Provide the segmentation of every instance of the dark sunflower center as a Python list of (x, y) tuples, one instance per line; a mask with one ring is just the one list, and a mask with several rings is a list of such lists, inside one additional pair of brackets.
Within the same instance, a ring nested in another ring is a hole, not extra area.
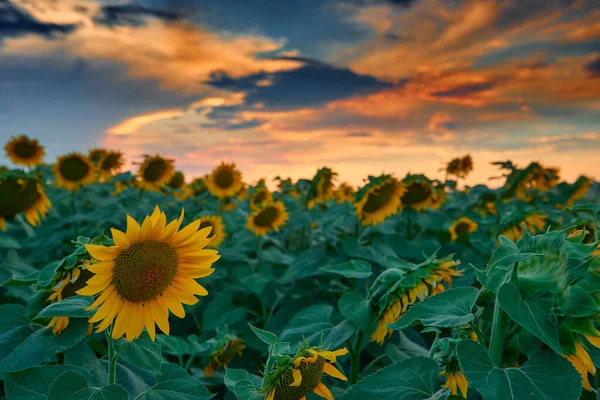
[(120, 157), (120, 155), (115, 153), (109, 153), (102, 161), (102, 163), (100, 167), (103, 171), (109, 171), (116, 167), (119, 161)]
[(271, 226), (275, 222), (279, 215), (279, 211), (276, 207), (270, 206), (262, 210), (254, 219), (254, 225), (261, 227), (267, 227)]
[(455, 232), (459, 235), (469, 233), (471, 225), (470, 224), (465, 222), (460, 222), (455, 228)]
[(215, 184), (221, 188), (229, 188), (234, 182), (234, 177), (232, 171), (231, 171), (227, 169), (222, 169), (217, 172), (217, 173), (215, 177)]
[(63, 288), (62, 293), (62, 298), (65, 299), (76, 295), (76, 292), (86, 286), (86, 281), (95, 275), (92, 272), (86, 269), (82, 269), (78, 278), (75, 282), (70, 282)]
[(177, 171), (174, 175), (169, 184), (170, 187), (175, 188), (180, 188), (184, 183), (185, 179), (183, 173), (179, 171)]
[(178, 266), (178, 257), (175, 248), (166, 243), (153, 241), (145, 241), (132, 244), (129, 248), (123, 250), (115, 260), (114, 275), (113, 281), (119, 294), (125, 299), (135, 302), (140, 302), (155, 298), (170, 285), (177, 272)]
[(149, 182), (153, 182), (157, 181), (162, 178), (167, 168), (167, 165), (164, 160), (160, 159), (155, 159), (151, 161), (146, 167), (143, 172), (143, 177), (145, 181)]
[(32, 158), (36, 155), (38, 148), (36, 145), (28, 140), (24, 140), (17, 142), (14, 146), (14, 153), (21, 158), (26, 159)]
[(94, 150), (96, 151), (92, 151), (89, 155), (90, 161), (91, 161), (95, 164), (97, 164), (106, 153), (104, 150)]
[(209, 221), (202, 221), (200, 225), (199, 230), (209, 227), (211, 227), (212, 228), (210, 233), (208, 236), (208, 238), (213, 238), (215, 235), (215, 229), (213, 224)]
[(364, 212), (371, 213), (375, 212), (381, 209), (387, 205), (390, 201), (395, 191), (396, 186), (395, 182), (388, 182), (381, 187), (377, 189), (377, 192), (369, 193), (367, 201), (363, 209)]
[(267, 196), (265, 191), (261, 190), (262, 191), (258, 191), (254, 196), (254, 204), (261, 204), (265, 201)]
[(317, 359), (314, 363), (302, 362), (299, 368), (302, 376), (302, 381), (300, 385), (295, 387), (289, 385), (294, 381), (292, 371), (288, 369), (282, 374), (279, 382), (277, 383), (275, 393), (274, 400), (297, 400), (303, 398), (315, 389), (319, 383), (323, 373), (325, 359), (319, 355)]
[(29, 179), (24, 181), (23, 183), (19, 183), (16, 178), (10, 178), (0, 182), (0, 217), (10, 218), (33, 207), (40, 197), (37, 187), (37, 181)]
[(414, 205), (422, 202), (428, 199), (432, 195), (432, 190), (430, 186), (419, 182), (414, 182), (409, 184), (405, 193), (402, 197), (402, 204), (406, 206)]
[(75, 182), (79, 181), (86, 177), (89, 172), (90, 167), (87, 163), (83, 161), (80, 157), (74, 156), (67, 158), (60, 164), (59, 169), (61, 175), (64, 179), (68, 181)]

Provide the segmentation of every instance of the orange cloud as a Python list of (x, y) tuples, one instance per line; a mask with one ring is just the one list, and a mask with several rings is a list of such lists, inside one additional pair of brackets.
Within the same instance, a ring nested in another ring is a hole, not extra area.
[(107, 130), (107, 133), (111, 135), (129, 135), (137, 133), (140, 129), (149, 124), (166, 119), (175, 118), (184, 114), (184, 111), (179, 109), (172, 110), (162, 110), (141, 115), (130, 118)]

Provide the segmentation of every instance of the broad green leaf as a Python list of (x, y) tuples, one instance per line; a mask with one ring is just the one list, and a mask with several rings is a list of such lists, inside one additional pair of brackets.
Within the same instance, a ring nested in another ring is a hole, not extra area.
[(269, 345), (274, 345), (277, 341), (277, 337), (276, 335), (272, 333), (253, 326), (253, 325), (249, 324), (249, 325), (252, 330), (260, 340)]
[(8, 236), (0, 236), (0, 249), (17, 249), (17, 250), (22, 248), (18, 241)]
[(600, 313), (600, 311), (596, 302), (592, 296), (588, 292), (581, 288), (576, 286), (568, 286), (568, 287), (564, 295), (566, 299), (562, 307), (566, 315), (573, 317), (589, 317), (594, 316)]
[(75, 296), (53, 303), (47, 306), (38, 314), (36, 318), (52, 317), (56, 316), (71, 317), (91, 317), (95, 312), (94, 310), (87, 311), (84, 309), (88, 307), (93, 303), (93, 298), (88, 296)]
[(161, 367), (160, 373), (157, 377), (157, 383), (150, 390), (146, 392), (144, 398), (150, 400), (179, 400), (183, 399), (198, 400), (206, 400), (214, 397), (201, 382), (190, 376), (182, 367), (167, 363), (163, 363)]
[(369, 262), (361, 260), (351, 260), (342, 264), (334, 265), (329, 265), (319, 268), (322, 271), (326, 272), (335, 273), (343, 276), (349, 278), (354, 278), (363, 279), (368, 277), (372, 274), (371, 265)]
[(472, 310), (479, 294), (479, 290), (472, 287), (462, 287), (443, 292), (427, 298), (410, 307), (405, 315), (398, 321), (388, 326), (388, 328), (396, 330), (406, 328), (416, 321), (420, 321), (425, 326), (448, 327), (461, 326), (473, 321), (474, 317)]
[(356, 332), (356, 328), (351, 322), (347, 320), (343, 320), (332, 328), (327, 335), (324, 340), (325, 346), (331, 348), (336, 348), (343, 344), (347, 340)]
[(338, 302), (338, 307), (342, 315), (349, 320), (356, 324), (356, 326), (364, 331), (368, 331), (372, 322), (371, 313), (371, 307), (370, 302), (357, 293), (355, 292), (349, 292), (342, 296)]
[(234, 393), (238, 400), (256, 400), (261, 399), (265, 396), (256, 393), (262, 386), (262, 378), (258, 376), (251, 374), (244, 370), (225, 368), (225, 375), (224, 382), (228, 390)]
[(101, 387), (107, 385), (108, 381), (108, 376), (107, 369), (103, 363), (99, 360), (87, 341), (82, 341), (76, 346), (68, 350), (64, 354), (64, 365), (72, 365), (85, 368), (89, 374), (89, 383), (93, 386)]
[(310, 306), (298, 312), (289, 320), (279, 337), (281, 340), (296, 343), (305, 338), (310, 342), (314, 339), (318, 341), (321, 336), (328, 335), (333, 326), (331, 319), (334, 309), (331, 305), (323, 304)]
[(160, 341), (152, 341), (148, 334), (144, 332), (139, 338), (133, 341), (129, 342), (124, 338), (119, 339), (114, 342), (115, 349), (120, 358), (137, 367), (143, 370), (155, 372), (160, 372), (162, 362)]
[(550, 293), (536, 293), (527, 298), (523, 298), (517, 286), (511, 283), (506, 283), (499, 288), (497, 300), (500, 306), (508, 315), (511, 319), (529, 331), (545, 343), (558, 354), (562, 354), (562, 349), (559, 340), (558, 327), (553, 323), (552, 316), (552, 312), (554, 304), (554, 296)]
[(369, 399), (386, 400), (406, 400), (427, 399), (433, 397), (436, 393), (439, 387), (436, 383), (439, 376), (439, 367), (435, 361), (429, 358), (421, 357), (414, 357), (385, 367), (373, 374), (362, 379), (352, 386), (342, 398), (342, 400), (365, 400)]
[(68, 365), (58, 365), (54, 366), (38, 366), (17, 372), (4, 374), (4, 381), (7, 400), (46, 400), (51, 386), (57, 377), (68, 371), (75, 371), (81, 374), (85, 377), (87, 374), (87, 369)]
[(90, 387), (85, 377), (79, 373), (74, 371), (69, 371), (63, 373), (53, 382), (48, 395), (48, 400), (128, 400), (129, 396), (125, 389), (115, 384), (106, 386), (102, 388), (96, 387)]
[(157, 335), (157, 338), (161, 345), (162, 351), (167, 354), (179, 356), (182, 355), (187, 355), (193, 353), (193, 349), (191, 344), (187, 341), (177, 336), (167, 335)]
[(568, 360), (549, 351), (543, 351), (534, 355), (520, 368), (504, 368), (496, 367), (492, 362), (486, 350), (476, 342), (469, 340), (462, 340), (457, 347), (457, 353), (460, 366), (466, 377), (470, 386), (476, 389), (485, 400), (577, 400), (581, 394), (581, 377)]

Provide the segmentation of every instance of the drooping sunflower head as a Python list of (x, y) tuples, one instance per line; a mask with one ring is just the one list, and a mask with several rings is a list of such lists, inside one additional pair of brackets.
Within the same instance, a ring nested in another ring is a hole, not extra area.
[(254, 191), (250, 200), (250, 206), (252, 209), (263, 206), (266, 203), (272, 201), (272, 195), (266, 186), (260, 186), (262, 187), (257, 187)]
[(328, 200), (333, 199), (335, 194), (334, 181), (337, 175), (332, 169), (325, 167), (318, 170), (315, 176), (312, 181), (311, 188), (311, 198), (316, 202), (320, 204), (324, 204)]
[(119, 151), (106, 151), (98, 161), (97, 165), (100, 173), (101, 178), (105, 181), (107, 181), (111, 179), (115, 173), (118, 173), (124, 165), (123, 153)]
[(386, 338), (393, 333), (387, 326), (397, 321), (406, 313), (410, 306), (427, 297), (432, 296), (445, 290), (443, 283), (451, 286), (453, 277), (462, 276), (462, 272), (456, 269), (461, 262), (452, 260), (453, 255), (440, 259), (434, 255), (418, 265), (405, 262), (402, 264), (411, 266), (403, 269), (391, 268), (383, 272), (377, 280), (381, 285), (377, 293), (383, 293), (372, 300), (377, 311), (378, 326), (371, 336), (371, 341), (383, 344)]
[(71, 153), (64, 156), (58, 157), (53, 169), (57, 184), (59, 187), (63, 187), (69, 190), (76, 191), (84, 185), (92, 183), (95, 181), (95, 170), (94, 165), (90, 162), (88, 158), (81, 154), (77, 153)]
[(286, 224), (289, 217), (286, 208), (282, 201), (271, 202), (265, 203), (261, 208), (257, 208), (247, 217), (247, 228), (258, 236), (263, 236), (272, 231), (278, 232), (280, 227)]
[(29, 138), (24, 135), (14, 137), (6, 143), (5, 148), (7, 157), (15, 164), (29, 166), (35, 166), (41, 164), (44, 154), (44, 147), (39, 144), (38, 140)]
[(376, 225), (382, 222), (390, 216), (398, 212), (401, 208), (401, 199), (405, 192), (405, 188), (403, 184), (391, 175), (382, 175), (376, 178), (369, 176), (370, 182), (356, 194), (356, 201), (354, 205), (358, 219), (361, 220), (363, 225)]
[(102, 148), (93, 148), (88, 151), (88, 158), (94, 165), (98, 165), (100, 161), (109, 150)]
[(23, 213), (28, 223), (36, 227), (40, 222), (41, 218), (46, 216), (52, 204), (46, 196), (43, 185), (36, 180), (33, 176), (19, 170), (0, 173), (0, 230), (6, 231), (6, 221), (11, 220), (18, 214)]
[(349, 184), (344, 182), (345, 183), (340, 184), (338, 188), (335, 192), (335, 198), (337, 203), (349, 202), (353, 202), (355, 198), (355, 191), (353, 187)]
[(447, 174), (456, 176), (458, 178), (465, 178), (473, 169), (473, 161), (470, 155), (468, 154), (464, 156), (465, 157), (452, 159), (447, 165), (445, 169)]
[(470, 154), (466, 154), (460, 161), (460, 168), (463, 175), (464, 176), (468, 175), (473, 169), (473, 162), (472, 158)]
[(225, 333), (207, 342), (210, 344), (209, 354), (209, 358), (204, 369), (204, 376), (212, 376), (213, 372), (220, 367), (227, 367), (228, 363), (236, 356), (242, 356), (242, 351), (246, 348), (244, 341), (240, 338), (233, 334)]
[(212, 228), (208, 236), (211, 240), (207, 247), (217, 248), (223, 241), (226, 236), (225, 226), (222, 219), (221, 215), (209, 215), (200, 217), (201, 223), (199, 229)]
[(591, 187), (591, 183), (592, 183), (591, 179), (585, 176), (580, 176), (577, 180), (571, 187), (570, 193), (568, 198), (564, 206), (573, 206), (574, 202), (585, 197), (588, 193)]
[(180, 230), (184, 214), (167, 224), (166, 216), (157, 206), (151, 216), (147, 216), (141, 225), (131, 217), (127, 216), (127, 231), (123, 232), (116, 229), (111, 229), (114, 246), (94, 245), (86, 245), (87, 250), (96, 261), (87, 268), (96, 275), (87, 281), (87, 286), (76, 292), (81, 295), (98, 296), (88, 309), (97, 309), (90, 322), (100, 322), (96, 331), (103, 331), (115, 320), (112, 335), (116, 340), (125, 334), (129, 342), (140, 336), (145, 327), (153, 341), (155, 337), (155, 323), (165, 334), (169, 334), (168, 311), (181, 318), (186, 316), (182, 304), (192, 305), (198, 302), (196, 295), (206, 296), (208, 291), (195, 280), (206, 277), (214, 271), (212, 264), (220, 258), (216, 250), (203, 249), (212, 241), (208, 236), (210, 228), (200, 229), (201, 220), (196, 220)]
[(167, 184), (170, 188), (175, 189), (183, 188), (181, 187), (186, 184), (185, 183), (185, 176), (183, 172), (178, 170), (179, 171), (176, 171), (171, 179)]
[(149, 191), (159, 191), (161, 187), (170, 181), (175, 173), (174, 160), (163, 157), (159, 155), (146, 155), (138, 171), (139, 183), (140, 188)]
[(434, 195), (435, 197), (434, 189), (430, 180), (423, 175), (409, 175), (402, 181), (405, 187), (405, 191), (402, 196), (401, 203), (404, 208), (409, 207), (417, 211), (424, 211), (431, 207), (434, 201)]
[(467, 217), (461, 217), (455, 221), (449, 229), (450, 234), (453, 241), (456, 241), (460, 237), (474, 232), (478, 229), (478, 224), (469, 218)]
[(206, 185), (211, 194), (220, 199), (231, 197), (235, 195), (243, 188), (242, 175), (240, 171), (236, 167), (234, 163), (227, 163), (223, 162), (213, 170), (206, 178)]
[(446, 378), (446, 382), (441, 386), (450, 389), (453, 395), (457, 395), (459, 390), (461, 391), (462, 397), (467, 398), (468, 386), (468, 382), (464, 374), (459, 368), (454, 369), (446, 369), (443, 374)]
[(333, 400), (333, 396), (328, 388), (321, 381), (323, 374), (345, 381), (348, 379), (334, 366), (338, 357), (346, 355), (349, 351), (345, 348), (332, 351), (319, 347), (311, 347), (305, 342), (293, 358), (280, 358), (277, 364), (271, 371), (267, 371), (261, 393), (266, 393), (266, 400), (298, 400), (303, 399), (312, 392), (326, 399)]

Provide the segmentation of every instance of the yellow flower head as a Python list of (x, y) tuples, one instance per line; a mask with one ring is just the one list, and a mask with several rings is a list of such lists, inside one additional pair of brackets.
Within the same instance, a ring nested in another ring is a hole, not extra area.
[(97, 163), (101, 178), (103, 181), (107, 181), (111, 179), (115, 173), (118, 173), (124, 165), (123, 153), (119, 151), (106, 151)]
[(295, 400), (304, 399), (309, 393), (313, 392), (319, 396), (329, 400), (334, 400), (333, 396), (327, 387), (321, 381), (323, 373), (346, 382), (347, 378), (334, 366), (338, 357), (346, 355), (349, 351), (345, 348), (334, 351), (330, 351), (318, 348), (309, 348), (306, 346), (301, 346), (292, 362), (266, 379), (267, 384), (263, 387), (262, 391), (267, 393), (266, 400)]
[(449, 229), (450, 234), (453, 241), (455, 241), (462, 235), (467, 235), (476, 231), (479, 225), (468, 217), (461, 217), (455, 221)]
[(405, 186), (395, 178), (389, 175), (382, 175), (377, 178), (370, 177), (370, 182), (357, 193), (356, 197), (357, 201), (354, 205), (358, 219), (361, 220), (363, 225), (376, 225), (382, 222), (388, 217), (397, 213), (401, 208), (401, 198), (405, 192)]
[(6, 221), (14, 218), (17, 214), (24, 213), (27, 222), (33, 226), (37, 226), (42, 218), (46, 216), (51, 204), (45, 193), (44, 188), (37, 180), (21, 171), (13, 171), (0, 174), (0, 230), (6, 231)]
[(264, 187), (258, 187), (254, 192), (250, 200), (250, 207), (253, 208), (261, 207), (266, 203), (272, 201), (272, 195), (268, 188)]
[(98, 165), (98, 164), (102, 158), (108, 151), (107, 149), (101, 148), (93, 148), (88, 151), (88, 158), (94, 165)]
[(149, 191), (159, 191), (161, 187), (170, 181), (175, 173), (174, 165), (174, 161), (171, 159), (164, 158), (159, 155), (150, 156), (146, 155), (138, 171), (139, 183), (140, 188)]
[(116, 229), (111, 229), (115, 246), (85, 245), (86, 249), (97, 262), (87, 268), (96, 275), (87, 281), (87, 286), (76, 292), (81, 295), (96, 296), (94, 303), (87, 309), (98, 309), (89, 322), (100, 322), (97, 331), (103, 331), (115, 320), (112, 335), (116, 340), (125, 334), (129, 342), (140, 336), (145, 327), (153, 341), (155, 337), (155, 323), (165, 334), (169, 334), (168, 311), (183, 319), (185, 312), (181, 304), (193, 305), (199, 302), (195, 295), (206, 296), (208, 291), (195, 280), (206, 277), (214, 271), (212, 264), (220, 258), (216, 250), (203, 249), (212, 241), (208, 236), (210, 228), (198, 230), (202, 221), (196, 220), (179, 231), (184, 215), (183, 211), (178, 219), (167, 224), (166, 216), (157, 206), (152, 215), (145, 218), (141, 226), (131, 216), (127, 216), (127, 231), (123, 232)]
[(337, 203), (349, 202), (353, 202), (355, 198), (355, 192), (354, 188), (350, 185), (344, 182), (345, 183), (340, 184), (338, 188), (335, 193), (335, 198)]
[(323, 205), (326, 201), (334, 198), (334, 181), (337, 175), (334, 171), (329, 168), (325, 167), (318, 170), (312, 182), (311, 195), (315, 202)]
[(521, 222), (509, 225), (509, 227), (501, 233), (503, 235), (515, 242), (521, 238), (523, 234), (523, 230), (522, 225), (524, 223), (527, 230), (533, 233), (542, 231), (546, 228), (547, 224), (547, 216), (539, 213), (533, 212), (526, 216)]
[(210, 353), (210, 357), (208, 363), (204, 368), (204, 376), (211, 376), (216, 369), (220, 367), (226, 367), (231, 360), (236, 356), (242, 356), (242, 352), (246, 347), (242, 339), (230, 334), (227, 334), (219, 340), (215, 341), (215, 345), (212, 345), (213, 349)]
[(14, 137), (6, 143), (5, 148), (7, 157), (15, 164), (29, 166), (35, 166), (41, 164), (44, 154), (44, 147), (40, 145), (38, 141), (34, 139), (29, 139), (27, 136), (21, 135), (22, 136)]
[(280, 227), (286, 224), (289, 217), (285, 207), (282, 201), (277, 201), (275, 202), (268, 202), (261, 208), (254, 209), (247, 219), (247, 228), (258, 236), (263, 236), (272, 231), (278, 232)]
[(206, 185), (211, 194), (220, 199), (231, 197), (237, 194), (243, 188), (242, 175), (240, 171), (236, 167), (234, 163), (227, 164), (229, 163), (222, 162), (219, 166), (214, 169), (206, 178)]
[(216, 248), (222, 243), (226, 236), (225, 226), (222, 219), (221, 215), (209, 215), (207, 216), (200, 217), (201, 223), (199, 229), (212, 228), (208, 236), (211, 240), (207, 247)]
[(95, 182), (95, 172), (94, 165), (90, 162), (88, 158), (78, 153), (71, 153), (64, 156), (58, 157), (53, 169), (56, 180), (58, 186), (73, 191), (78, 190), (81, 186)]
[(433, 205), (435, 196), (434, 189), (430, 180), (422, 175), (408, 175), (402, 182), (404, 183), (405, 189), (401, 199), (401, 203), (404, 208), (408, 207), (412, 208), (416, 211), (424, 211)]

